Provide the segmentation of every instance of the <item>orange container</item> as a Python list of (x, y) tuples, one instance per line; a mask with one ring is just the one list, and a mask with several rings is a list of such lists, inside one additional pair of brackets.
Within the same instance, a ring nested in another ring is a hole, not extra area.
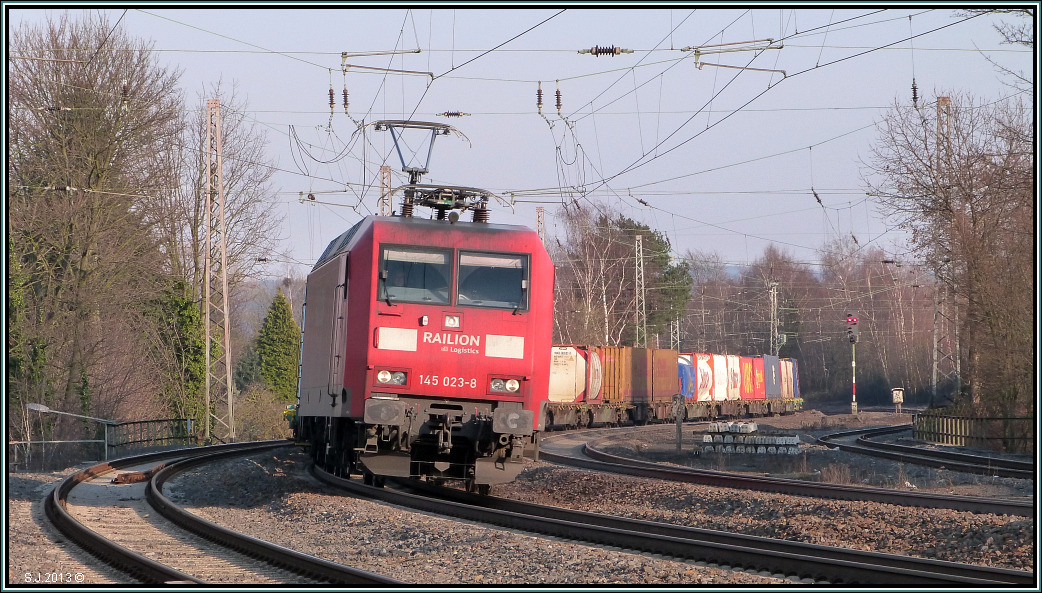
[(678, 352), (674, 350), (606, 346), (599, 348), (604, 375), (602, 392), (604, 400), (608, 402), (631, 402), (635, 403), (671, 401), (673, 395), (679, 393), (678, 364)]

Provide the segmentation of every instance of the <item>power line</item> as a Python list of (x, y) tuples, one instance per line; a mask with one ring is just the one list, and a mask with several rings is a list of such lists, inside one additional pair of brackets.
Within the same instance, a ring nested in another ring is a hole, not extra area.
[(108, 40), (112, 33), (120, 23), (123, 19), (126, 14), (128, 9), (124, 9), (124, 10), (120, 17), (117, 21), (105, 36), (94, 53), (85, 65), (85, 67), (90, 65)]

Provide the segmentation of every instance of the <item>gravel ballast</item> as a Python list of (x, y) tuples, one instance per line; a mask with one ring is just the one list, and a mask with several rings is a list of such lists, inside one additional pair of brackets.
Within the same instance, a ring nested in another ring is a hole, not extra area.
[[(308, 475), (306, 453), (295, 448), (224, 462), (223, 469), (235, 479), (215, 479), (199, 473), (187, 473), (167, 484), (167, 496), (211, 521), (274, 543), (416, 584), (522, 585), (527, 584), (671, 584), (750, 585), (793, 584), (793, 580), (682, 561), (652, 557), (458, 521), (340, 495)], [(601, 513), (805, 542), (1023, 570), (1034, 570), (1035, 519), (846, 501), (835, 501), (659, 481), (590, 472), (527, 460), (527, 468), (514, 483), (494, 486), (493, 495)], [(63, 541), (63, 537), (42, 526), (42, 498), (52, 483), (75, 470), (48, 474), (13, 473), (8, 476), (8, 581), (12, 586), (24, 583), (25, 574), (58, 572), (83, 575), (82, 584), (126, 583), (131, 581)], [(959, 486), (970, 490), (974, 479), (984, 489), (992, 486), (976, 477)], [(1024, 486), (1005, 484), (1006, 489), (1033, 491), (1031, 482)], [(903, 475), (911, 481), (917, 477), (906, 467)]]

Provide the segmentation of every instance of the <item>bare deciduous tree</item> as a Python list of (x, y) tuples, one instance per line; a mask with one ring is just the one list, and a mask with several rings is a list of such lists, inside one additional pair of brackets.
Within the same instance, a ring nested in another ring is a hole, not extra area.
[(560, 215), (564, 219), (567, 236), (557, 243), (552, 253), (558, 272), (555, 295), (555, 330), (558, 342), (615, 345), (634, 342), (636, 337), (636, 237), (641, 236), (643, 246), (644, 294), (648, 346), (655, 346), (660, 334), (667, 334), (670, 323), (681, 315), (689, 296), (691, 282), (686, 266), (672, 262), (669, 243), (661, 234), (620, 214), (613, 214), (604, 210), (592, 212), (576, 208), (564, 208)]
[(142, 388), (133, 362), (118, 353), (135, 337), (127, 314), (158, 292), (159, 251), (146, 212), (150, 198), (165, 180), (153, 156), (171, 141), (172, 125), (180, 104), (176, 73), (158, 65), (148, 45), (101, 17), (91, 15), (79, 23), (62, 16), (38, 26), (25, 25), (13, 33), (10, 42), (15, 57), (8, 62), (9, 123), (9, 237), (13, 255), (17, 258), (26, 315), (20, 319), (21, 344), (8, 343), (8, 355), (38, 362), (41, 375), (34, 378), (54, 388), (44, 393), (32, 392), (25, 382), (8, 394), (13, 399), (42, 397), (56, 409), (76, 412), (115, 411)]
[(559, 215), (563, 219), (568, 235), (565, 243), (558, 242), (552, 254), (558, 270), (555, 294), (555, 332), (558, 343), (618, 345), (627, 327), (631, 325), (634, 306), (632, 287), (634, 272), (632, 244), (625, 253), (621, 247), (626, 241), (620, 232), (605, 225), (598, 225), (598, 218), (585, 210), (564, 207)]
[(183, 134), (161, 155), (173, 177), (156, 208), (155, 223), (160, 230), (172, 273), (182, 278), (201, 296), (204, 266), (206, 197), (206, 141), (209, 122), (205, 99), (218, 98), (221, 102), (221, 133), (228, 275), (230, 291), (234, 290), (246, 278), (255, 276), (261, 259), (269, 259), (274, 255), (279, 239), (280, 228), (273, 191), (269, 183), (276, 169), (266, 152), (267, 138), (262, 128), (246, 114), (247, 101), (239, 96), (234, 84), (230, 90), (218, 82), (198, 97), (196, 105), (185, 111), (179, 124)]
[(996, 405), (1001, 399), (1006, 410), (1026, 406), (1031, 400), (1032, 332), (1023, 322), (1031, 318), (1034, 288), (1029, 270), (1033, 269), (1035, 207), (1033, 197), (1034, 150), (1031, 108), (1016, 100), (987, 103), (962, 94), (939, 106), (935, 113), (895, 105), (879, 125), (879, 137), (868, 168), (872, 190), (880, 195), (885, 211), (902, 226), (912, 231), (912, 242), (920, 257), (934, 265), (934, 272), (956, 296), (964, 390), (974, 404)]

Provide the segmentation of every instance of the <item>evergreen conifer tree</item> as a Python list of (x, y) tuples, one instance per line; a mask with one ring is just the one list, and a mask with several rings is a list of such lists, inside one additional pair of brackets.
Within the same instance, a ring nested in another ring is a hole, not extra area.
[(280, 288), (267, 313), (257, 338), (256, 349), (260, 365), (260, 372), (265, 386), (287, 403), (295, 401), (296, 396), (300, 341), (300, 329), (293, 317), (289, 303)]

